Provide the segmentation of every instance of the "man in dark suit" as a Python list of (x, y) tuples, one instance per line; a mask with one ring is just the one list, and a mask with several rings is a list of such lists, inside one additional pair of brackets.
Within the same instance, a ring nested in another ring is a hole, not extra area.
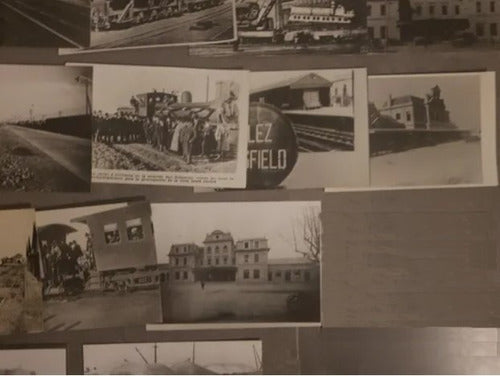
[(191, 164), (192, 149), (193, 143), (196, 138), (196, 129), (197, 119), (196, 121), (197, 116), (196, 114), (192, 114), (191, 120), (186, 126), (181, 129), (179, 137), (182, 145), (183, 152), (183, 156), (187, 164)]

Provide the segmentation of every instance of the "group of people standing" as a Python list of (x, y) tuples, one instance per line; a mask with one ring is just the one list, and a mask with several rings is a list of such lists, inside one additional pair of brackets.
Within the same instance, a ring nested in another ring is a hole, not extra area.
[(52, 243), (42, 242), (41, 247), (41, 255), (44, 274), (43, 279), (45, 292), (52, 288), (56, 288), (62, 286), (66, 278), (73, 278), (81, 275), (82, 280), (87, 280), (90, 275), (90, 270), (95, 269), (95, 261), (92, 256), (87, 252), (84, 253), (76, 241), (72, 241), (68, 243), (64, 242), (52, 241)]
[(216, 123), (212, 124), (207, 116), (202, 117), (194, 110), (183, 116), (174, 116), (168, 109), (147, 118), (142, 118), (133, 114), (117, 114), (113, 115), (97, 113), (94, 114), (94, 133), (93, 138), (97, 141), (108, 144), (139, 143), (146, 143), (161, 152), (171, 152), (182, 156), (186, 163), (191, 164), (193, 155), (198, 155), (211, 160), (223, 160), (228, 157), (231, 149), (230, 132), (230, 124), (225, 122), (223, 116), (216, 114)]
[(161, 117), (156, 115), (150, 120), (146, 120), (144, 124), (144, 132), (146, 136), (146, 142), (161, 151), (167, 151), (182, 155), (186, 163), (191, 164), (193, 155), (198, 155), (210, 159), (225, 159), (230, 149), (229, 136), (229, 128), (227, 124), (219, 122), (215, 125), (211, 124), (208, 118), (203, 118), (194, 112), (190, 113), (189, 117), (179, 118), (173, 118), (170, 113), (164, 112)]

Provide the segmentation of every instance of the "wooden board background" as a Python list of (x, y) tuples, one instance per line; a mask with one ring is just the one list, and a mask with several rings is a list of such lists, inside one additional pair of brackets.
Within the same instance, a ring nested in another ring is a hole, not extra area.
[[(110, 185), (96, 184), (91, 194), (30, 194), (0, 193), (0, 206), (28, 202), (40, 208), (71, 203), (142, 196), (154, 202), (322, 199), (323, 242), (322, 293), (323, 328), (197, 331), (148, 333), (142, 328), (123, 328), (0, 337), (0, 346), (51, 345), (68, 346), (68, 373), (82, 373), (82, 343), (90, 343), (262, 338), (265, 373), (427, 373), (500, 372), (497, 329), (500, 325), (500, 283), (498, 265), (498, 224), (500, 191), (496, 188), (397, 191), (323, 194), (321, 190), (234, 192), (196, 195), (186, 188)], [(487, 70), (497, 70), (497, 91), (500, 78), (500, 52), (468, 49), (442, 53), (428, 51), (421, 47), (417, 53), (329, 56), (314, 55), (219, 58), (192, 58), (184, 48), (112, 52), (59, 57), (55, 50), (15, 48), (0, 49), (0, 63), (61, 64), (67, 61), (222, 68), (243, 68), (259, 70), (367, 67), (369, 74)], [(481, 327), (489, 329), (444, 329), (439, 327)], [(464, 92), (464, 106), (468, 96)]]

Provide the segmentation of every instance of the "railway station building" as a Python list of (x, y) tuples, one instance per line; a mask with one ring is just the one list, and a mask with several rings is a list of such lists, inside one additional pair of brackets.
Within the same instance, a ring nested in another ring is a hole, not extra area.
[(410, 95), (395, 97), (390, 96), (379, 111), (381, 115), (389, 116), (398, 122), (404, 124), (406, 129), (455, 129), (454, 125), (450, 120), (450, 116), (444, 101), (441, 97), (441, 91), (438, 85), (430, 89), (430, 94), (426, 94), (426, 98), (421, 98), (416, 96)]
[(193, 243), (173, 244), (169, 252), (169, 276), (168, 280), (172, 283), (212, 282), (259, 283), (271, 282), (276, 283), (308, 283), (319, 280), (319, 265), (302, 257), (283, 259), (275, 259), (269, 258), (270, 249), (266, 238), (251, 238), (234, 241), (231, 233), (216, 230), (211, 233), (207, 234), (202, 247)]
[(311, 109), (331, 106), (330, 88), (332, 87), (332, 82), (315, 73), (310, 73), (302, 77), (289, 79), (269, 85), (251, 93), (250, 97), (251, 101), (271, 104), (283, 110), (294, 110)]

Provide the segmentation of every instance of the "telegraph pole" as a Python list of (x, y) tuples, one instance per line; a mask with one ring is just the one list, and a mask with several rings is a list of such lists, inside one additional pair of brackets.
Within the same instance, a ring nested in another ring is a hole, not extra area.
[(92, 112), (92, 106), (90, 96), (90, 88), (92, 84), (92, 80), (86, 76), (80, 75), (75, 78), (76, 82), (85, 85), (85, 89), (86, 109), (86, 115), (90, 115)]

